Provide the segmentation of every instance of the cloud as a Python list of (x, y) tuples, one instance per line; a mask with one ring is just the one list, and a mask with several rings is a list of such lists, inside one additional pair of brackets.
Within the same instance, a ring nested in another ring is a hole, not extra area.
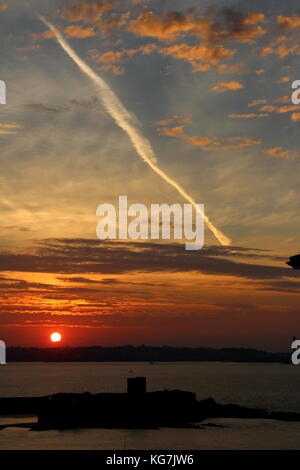
[(187, 124), (191, 123), (191, 117), (189, 116), (181, 116), (177, 114), (167, 119), (153, 122), (153, 124), (161, 126), (167, 126), (174, 123), (181, 124)]
[(126, 52), (124, 51), (108, 51), (108, 52), (101, 54), (91, 54), (92, 59), (98, 62), (103, 62), (109, 64), (114, 64), (120, 61), (123, 57)]
[(266, 30), (261, 26), (256, 23), (266, 23), (265, 14), (257, 12), (244, 13), (232, 8), (224, 8), (220, 13), (222, 18), (220, 22), (212, 22), (210, 32), (214, 41), (227, 40), (235, 40), (239, 42), (251, 44), (258, 38), (266, 34)]
[(32, 33), (31, 35), (32, 39), (36, 40), (43, 39), (51, 39), (55, 37), (53, 32), (49, 30), (47, 30), (41, 33)]
[(23, 127), (22, 125), (15, 123), (0, 123), (0, 129), (19, 129)]
[[(159, 326), (176, 322), (196, 321), (204, 316), (219, 312), (223, 315), (233, 311), (245, 314), (254, 313), (261, 315), (269, 306), (251, 305), (241, 301), (235, 305), (207, 300), (203, 302), (202, 292), (206, 292), (207, 287), (231, 289), (234, 294), (239, 290), (274, 291), (297, 295), (300, 285), (296, 272), (284, 266), (284, 260), (262, 250), (240, 247), (205, 246), (200, 252), (186, 252), (180, 244), (153, 243), (103, 242), (93, 239), (53, 239), (43, 240), (30, 251), (0, 253), (1, 269), (11, 273), (0, 277), (0, 285), (2, 289), (0, 323), (4, 325), (40, 325), (47, 326), (53, 324), (96, 327), (147, 326)], [(268, 265), (280, 261), (282, 266)], [(37, 278), (47, 282), (34, 282)], [(188, 292), (190, 301), (186, 302)], [(276, 308), (281, 309), (279, 303)]]
[(300, 105), (281, 106), (265, 105), (260, 108), (260, 111), (271, 113), (284, 114), (290, 112), (295, 111), (300, 109)]
[(197, 10), (194, 8), (187, 11), (186, 15), (173, 11), (167, 11), (157, 14), (150, 10), (145, 11), (140, 13), (140, 15), (129, 23), (128, 30), (136, 35), (144, 37), (154, 37), (163, 41), (174, 41), (180, 38), (181, 35), (201, 37), (208, 45), (212, 46), (227, 41), (234, 41), (245, 43), (251, 43), (259, 37), (263, 36), (266, 32), (262, 26), (258, 26), (257, 23), (266, 23), (264, 14), (255, 12), (245, 13), (229, 8), (221, 9), (208, 9), (206, 13), (200, 17), (196, 15)]
[(34, 111), (41, 112), (52, 112), (57, 113), (61, 112), (61, 109), (59, 108), (50, 107), (46, 105), (39, 103), (32, 103), (28, 104), (24, 104), (23, 106), (31, 109)]
[(276, 103), (287, 104), (291, 102), (291, 97), (287, 95), (285, 96), (284, 96), (280, 98), (278, 98), (274, 100)]
[(258, 286), (260, 290), (271, 291), (287, 293), (299, 293), (300, 295), (300, 284), (299, 282), (289, 281), (272, 281), (274, 282), (270, 283), (269, 282), (265, 285)]
[(228, 91), (233, 91), (238, 90), (244, 88), (244, 85), (237, 81), (231, 81), (227, 82), (220, 82), (215, 85), (208, 90), (211, 91), (215, 93), (222, 93)]
[[(296, 35), (282, 35), (282, 27), (279, 32), (279, 36), (272, 40), (265, 46), (257, 50), (252, 51), (256, 54), (264, 57), (272, 54), (277, 56), (281, 59), (283, 59), (289, 55), (300, 55), (300, 48), (298, 39)], [(273, 32), (273, 34), (278, 34), (278, 31)]]
[(278, 80), (277, 81), (278, 84), (282, 83), (286, 83), (291, 81), (290, 77), (285, 76)]
[(214, 139), (212, 139), (207, 137), (191, 136), (184, 134), (182, 136), (186, 142), (192, 143), (193, 145), (203, 147), (204, 149), (208, 149), (207, 145), (213, 146), (213, 145), (217, 146), (220, 144)]
[(22, 125), (15, 123), (0, 123), (0, 135), (15, 135), (19, 129), (22, 129), (23, 127)]
[(265, 57), (265, 56), (273, 54), (274, 52), (272, 47), (264, 47), (259, 50), (255, 51), (256, 54), (260, 56)]
[[(142, 266), (144, 272), (184, 272), (195, 271), (208, 274), (230, 275), (252, 279), (268, 279), (281, 278), (285, 276), (294, 277), (298, 274), (286, 267), (281, 267), (256, 264), (250, 264), (239, 261), (233, 261), (232, 258), (248, 257), (253, 258), (266, 257), (265, 253), (258, 250), (239, 247), (218, 247), (210, 246), (196, 252), (186, 252), (181, 244), (108, 242), (108, 243), (93, 239), (47, 239), (41, 241), (32, 254), (16, 253), (0, 253), (1, 266), (3, 271), (10, 271), (36, 273), (51, 273), (76, 275), (80, 274), (117, 274), (133, 272), (139, 272)], [(126, 263), (122, 262), (126, 258)]]
[(281, 158), (287, 160), (291, 160), (299, 157), (300, 155), (300, 153), (299, 152), (295, 152), (288, 150), (284, 149), (281, 147), (277, 147), (275, 148), (271, 148), (264, 151), (264, 154), (270, 157), (275, 158)]
[(153, 44), (148, 44), (148, 45), (137, 47), (139, 48), (117, 51), (108, 51), (104, 53), (99, 54), (96, 50), (89, 51), (90, 56), (95, 62), (99, 62), (104, 64), (100, 69), (116, 74), (114, 75), (119, 75), (123, 74), (124, 70), (123, 64), (125, 63), (136, 54), (140, 53), (144, 55), (152, 54), (150, 53), (157, 47)]
[(163, 127), (160, 129), (158, 129), (159, 134), (171, 137), (183, 136), (184, 135), (183, 131), (184, 127), (182, 126), (177, 126), (171, 128)]
[(290, 17), (282, 15), (278, 15), (280, 16), (277, 16), (277, 21), (281, 28), (281, 31), (294, 31), (300, 29), (300, 16), (296, 15)]
[(248, 107), (252, 107), (263, 104), (267, 103), (267, 100), (265, 99), (255, 99), (251, 101), (248, 105)]
[(225, 48), (221, 45), (216, 45), (212, 47), (207, 44), (202, 44), (195, 46), (191, 46), (185, 43), (180, 44), (176, 44), (167, 48), (158, 48), (157, 51), (161, 54), (167, 56), (171, 56), (177, 59), (181, 59), (187, 61), (200, 70), (201, 70), (201, 64), (196, 63), (200, 61), (209, 63), (205, 64), (206, 70), (210, 70), (210, 64), (217, 64), (220, 60), (225, 59), (231, 58), (235, 52), (231, 50)]
[(300, 120), (300, 113), (292, 113), (291, 118), (292, 121), (295, 122), (299, 122)]
[(47, 112), (54, 113), (63, 113), (68, 112), (75, 106), (89, 109), (92, 111), (105, 114), (105, 111), (96, 108), (99, 104), (97, 97), (93, 96), (89, 99), (85, 100), (72, 99), (58, 107), (50, 106), (48, 104), (38, 103), (31, 103), (23, 104), (22, 106), (36, 112), (40, 112), (47, 113)]
[[(263, 142), (259, 141), (256, 141), (250, 138), (244, 137), (229, 137), (217, 139), (217, 138), (202, 137), (189, 135), (184, 131), (184, 126), (180, 126), (168, 127), (163, 126), (163, 127), (157, 129), (158, 133), (161, 135), (169, 137), (177, 137), (195, 146), (200, 146), (203, 150), (211, 152), (220, 151), (238, 150), (244, 148), (250, 147), (255, 145), (259, 145)], [(164, 124), (168, 122), (172, 123), (172, 119), (165, 121), (159, 121)], [(231, 144), (224, 145), (224, 142), (231, 142)]]
[(69, 276), (71, 277), (58, 277), (57, 279), (64, 282), (69, 282), (83, 284), (97, 284), (95, 285), (104, 284), (117, 284), (121, 282), (116, 278), (112, 278), (96, 279), (98, 280), (88, 278), (86, 277), (75, 277)]
[(85, 38), (92, 37), (96, 35), (96, 33), (92, 27), (84, 28), (79, 27), (79, 26), (72, 25), (65, 28), (64, 33), (67, 37), (80, 38)]
[(124, 67), (108, 64), (101, 66), (101, 69), (107, 72), (110, 72), (114, 74), (115, 75), (122, 75), (124, 72)]
[(117, 6), (113, 2), (106, 0), (88, 1), (76, 0), (72, 0), (63, 12), (63, 16), (67, 19), (71, 21), (83, 21), (89, 23), (96, 23), (101, 17), (105, 13), (111, 10)]
[(0, 135), (12, 135), (16, 134), (16, 132), (5, 130), (1, 130), (0, 128)]
[[(76, 38), (88, 38), (96, 36), (97, 33), (95, 32), (93, 27), (89, 27), (83, 28), (79, 26), (75, 25), (70, 25), (64, 29), (64, 33), (67, 37)], [(47, 30), (42, 33), (34, 33), (31, 35), (33, 39), (37, 40), (40, 39), (51, 39), (55, 37), (53, 32), (51, 30)]]
[(267, 117), (270, 115), (267, 113), (257, 113), (259, 114), (254, 113), (250, 113), (248, 114), (229, 114), (228, 116), (233, 119), (243, 119), (258, 118), (262, 118)]
[(165, 41), (176, 40), (181, 34), (192, 30), (194, 27), (193, 19), (194, 15), (194, 10), (190, 10), (186, 15), (173, 11), (166, 11), (157, 15), (150, 11), (143, 12), (135, 19), (130, 22), (128, 26), (128, 31), (138, 36), (147, 37), (153, 37)]
[(29, 45), (31, 46), (18, 47), (17, 46), (16, 51), (20, 52), (25, 51), (29, 51), (27, 52), (35, 50), (40, 49), (40, 45)]
[[(233, 58), (236, 51), (225, 46), (227, 43), (231, 45), (235, 43), (251, 44), (267, 33), (263, 25), (267, 22), (264, 13), (254, 11), (246, 13), (230, 8), (209, 8), (200, 15), (197, 8), (191, 8), (184, 12), (166, 10), (160, 11), (152, 9), (148, 6), (136, 9), (131, 9), (116, 2), (101, 1), (95, 2), (83, 2), (79, 0), (74, 0), (59, 16), (73, 23), (81, 21), (93, 25), (97, 30), (96, 34), (92, 28), (86, 31), (86, 35), (74, 32), (74, 37), (88, 37), (93, 34), (104, 35), (112, 31), (126, 31), (140, 38), (152, 38), (161, 43), (168, 43), (170, 47), (162, 47), (159, 43), (141, 46), (135, 52), (150, 54), (155, 51), (164, 56), (170, 56), (178, 60), (184, 60), (191, 64), (194, 72), (211, 70), (213, 69), (219, 73), (236, 72), (241, 68), (242, 64), (223, 64), (219, 62)], [(108, 64), (118, 64), (117, 59), (126, 59), (126, 51), (111, 51), (111, 55), (106, 57), (115, 61)], [(120, 73), (113, 67), (105, 67), (115, 73)], [(99, 55), (98, 60), (107, 59), (103, 53)], [(97, 56), (95, 54), (93, 59), (97, 60)], [(127, 55), (127, 59), (134, 55)], [(42, 33), (42, 38), (47, 33)], [(145, 48), (143, 53), (141, 47)]]

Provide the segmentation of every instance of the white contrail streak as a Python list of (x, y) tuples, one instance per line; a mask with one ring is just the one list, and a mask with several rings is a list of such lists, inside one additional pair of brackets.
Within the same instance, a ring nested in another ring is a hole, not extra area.
[[(177, 190), (179, 194), (191, 204), (192, 204), (196, 211), (203, 216), (203, 214), (192, 197), (162, 170), (156, 165), (157, 159), (155, 154), (148, 139), (143, 136), (139, 128), (140, 123), (134, 114), (128, 112), (119, 99), (103, 79), (97, 74), (81, 59), (55, 27), (43, 17), (39, 16), (41, 20), (54, 34), (58, 43), (68, 55), (78, 66), (92, 81), (99, 94), (102, 104), (115, 121), (117, 125), (126, 132), (138, 154), (151, 168), (156, 173), (165, 181)], [(230, 245), (231, 240), (219, 230), (214, 225), (204, 213), (204, 219), (208, 227), (217, 239), (221, 245)]]

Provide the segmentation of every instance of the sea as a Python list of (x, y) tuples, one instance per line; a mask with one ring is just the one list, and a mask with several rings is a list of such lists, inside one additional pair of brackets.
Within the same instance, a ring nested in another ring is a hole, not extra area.
[[(195, 392), (199, 400), (212, 397), (219, 403), (231, 403), (273, 411), (290, 411), (300, 413), (300, 367), (289, 364), (265, 363), (222, 363), (216, 362), (120, 363), (70, 363), (9, 363), (0, 367), (0, 397), (22, 397), (43, 396), (61, 392), (77, 393), (126, 392), (127, 377), (146, 376), (148, 391), (177, 389)], [(210, 424), (202, 429), (183, 429), (163, 428), (155, 430), (95, 429), (36, 431), (30, 431), (30, 423), (37, 421), (35, 416), (0, 416), (0, 424), (29, 423), (23, 427), (11, 426), (0, 431), (0, 449), (56, 450), (67, 449), (98, 450), (142, 450), (146, 449), (167, 450), (268, 449), (300, 449), (300, 423), (255, 419), (210, 419), (200, 424)]]

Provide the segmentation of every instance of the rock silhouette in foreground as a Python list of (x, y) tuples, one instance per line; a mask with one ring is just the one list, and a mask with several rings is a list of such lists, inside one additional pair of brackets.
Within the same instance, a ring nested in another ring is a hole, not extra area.
[(34, 430), (59, 429), (70, 429), (86, 427), (121, 428), (187, 427), (195, 425), (209, 418), (239, 418), (274, 419), (288, 421), (300, 421), (300, 414), (288, 412), (268, 412), (264, 410), (248, 408), (233, 404), (219, 404), (212, 398), (198, 401), (194, 392), (179, 391), (181, 390), (146, 392), (146, 377), (137, 377), (128, 379), (128, 393), (104, 393), (94, 394), (86, 393), (78, 394), (60, 393), (45, 397), (29, 398), (0, 398), (0, 414), (38, 414), (38, 423), (30, 426)]
[(292, 256), (288, 259), (290, 260), (285, 263), (290, 266), (294, 269), (300, 269), (300, 254), (294, 256)]

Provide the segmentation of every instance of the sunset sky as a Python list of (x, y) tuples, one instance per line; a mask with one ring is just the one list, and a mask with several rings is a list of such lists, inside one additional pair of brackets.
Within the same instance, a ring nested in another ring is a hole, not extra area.
[[(298, 1), (142, 0), (63, 1), (57, 0), (30, 1), (0, 0), (0, 77), (7, 85), (7, 105), (0, 105), (1, 173), (0, 177), (1, 249), (0, 337), (11, 346), (49, 346), (49, 333), (59, 330), (67, 346), (138, 344), (225, 347), (253, 347), (269, 350), (289, 350), (292, 336), (300, 333), (299, 315), (300, 271), (294, 271), (285, 264), (288, 257), (300, 252), (300, 152), (299, 145), (300, 107), (291, 103), (292, 81), (300, 79), (300, 14)], [(140, 159), (127, 136), (115, 123), (102, 105), (93, 85), (56, 42), (52, 32), (38, 19), (40, 13), (57, 27), (78, 54), (109, 84), (128, 110), (134, 113), (142, 123), (142, 132), (150, 141), (157, 156), (159, 167), (184, 188), (196, 202), (204, 204), (206, 213), (217, 227), (232, 240), (232, 246), (222, 247), (209, 230), (205, 230), (205, 244), (202, 250), (189, 252), (177, 241), (164, 242), (100, 241), (96, 236), (96, 207), (102, 203), (117, 204), (118, 195), (127, 195), (129, 203), (185, 203), (184, 199)]]

